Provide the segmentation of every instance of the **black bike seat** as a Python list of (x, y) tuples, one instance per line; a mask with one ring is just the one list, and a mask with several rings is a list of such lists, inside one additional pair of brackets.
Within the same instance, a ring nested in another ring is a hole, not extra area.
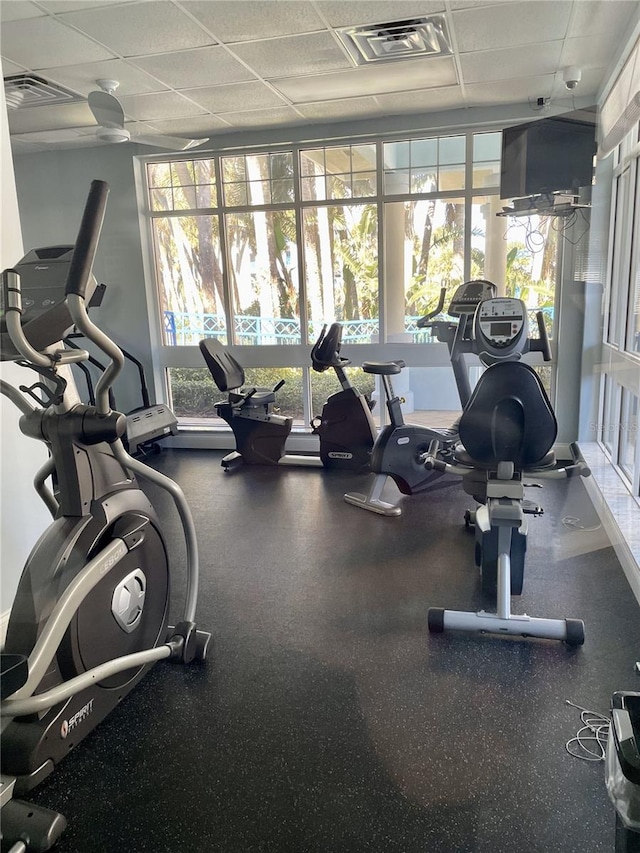
[(405, 365), (405, 362), (401, 360), (389, 362), (363, 362), (362, 366), (363, 372), (381, 375), (392, 375), (399, 374)]

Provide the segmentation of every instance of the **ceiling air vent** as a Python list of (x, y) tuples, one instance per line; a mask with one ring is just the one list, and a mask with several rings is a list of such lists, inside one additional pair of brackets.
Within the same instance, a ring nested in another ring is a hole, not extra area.
[(444, 15), (427, 16), (394, 22), (338, 29), (336, 31), (356, 65), (403, 60), (417, 56), (443, 56), (452, 54)]
[(70, 103), (84, 100), (80, 95), (59, 85), (32, 74), (22, 74), (4, 78), (6, 104), (9, 109), (15, 109), (62, 103)]

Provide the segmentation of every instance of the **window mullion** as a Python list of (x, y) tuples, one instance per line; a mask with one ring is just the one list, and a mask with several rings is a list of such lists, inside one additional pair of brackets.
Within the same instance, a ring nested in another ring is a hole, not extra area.
[(227, 343), (234, 346), (236, 337), (230, 284), (231, 278), (229, 274), (230, 265), (227, 232), (226, 214), (224, 212), (224, 190), (222, 181), (221, 158), (219, 155), (214, 157), (214, 167), (219, 196), (219, 234), (221, 254), (225, 319), (227, 334)]

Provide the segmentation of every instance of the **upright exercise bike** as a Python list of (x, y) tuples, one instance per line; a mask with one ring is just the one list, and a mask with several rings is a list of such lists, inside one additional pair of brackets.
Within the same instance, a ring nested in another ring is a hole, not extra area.
[[(39, 374), (37, 382), (22, 393), (3, 381), (0, 390), (19, 408), (21, 432), (46, 444), (51, 455), (36, 476), (35, 487), (54, 518), (30, 554), (21, 577), (9, 619), (2, 663), (2, 785), (0, 795), (3, 842), (17, 851), (48, 851), (65, 826), (63, 815), (15, 799), (33, 788), (115, 708), (155, 662), (163, 659), (184, 664), (205, 660), (210, 634), (196, 629), (195, 616), (198, 591), (198, 554), (194, 523), (178, 484), (128, 455), (122, 444), (127, 418), (109, 407), (108, 392), (122, 366), (124, 357), (116, 345), (90, 321), (86, 306), (96, 282), (91, 273), (109, 190), (103, 181), (92, 182), (70, 266), (61, 261), (60, 247), (40, 251), (39, 263), (2, 273), (4, 308), (0, 329), (2, 360), (14, 360)], [(187, 547), (186, 594), (183, 621), (169, 628), (170, 574), (167, 551), (154, 509), (136, 482), (138, 475), (170, 493), (181, 519)], [(59, 343), (73, 324), (108, 357), (109, 363), (96, 388), (96, 406), (83, 405), (76, 395), (69, 365), (89, 358), (84, 350), (65, 350)], [(55, 495), (45, 486), (46, 479), (54, 473), (57, 485)]]
[[(441, 474), (425, 470), (424, 458), (433, 439), (440, 441), (442, 454), (453, 449), (458, 437), (457, 426), (440, 429), (405, 422), (401, 408), (402, 400), (393, 392), (391, 377), (400, 373), (406, 362), (400, 360), (389, 362), (365, 362), (362, 366), (364, 372), (381, 376), (390, 423), (378, 434), (372, 453), (371, 470), (375, 475), (368, 494), (351, 492), (344, 495), (344, 500), (350, 504), (384, 516), (401, 516), (402, 506), (381, 499), (388, 478), (392, 478), (402, 495), (416, 495), (431, 489)], [(471, 333), (473, 314), (482, 300), (495, 296), (497, 286), (485, 280), (473, 280), (458, 286), (446, 312), (458, 321), (432, 320), (444, 305), (444, 289), (437, 310), (418, 322), (419, 328), (431, 328), (439, 342), (447, 342), (462, 408), (472, 394), (464, 354), (471, 352)]]
[(541, 479), (555, 479), (590, 475), (576, 442), (571, 445), (572, 464), (558, 467), (552, 450), (557, 434), (557, 424), (553, 410), (537, 373), (520, 358), (529, 351), (540, 351), (547, 362), (552, 359), (542, 312), (537, 317), (540, 338), (529, 338), (528, 316), (524, 301), (511, 298), (496, 298), (482, 303), (476, 311), (473, 328), (474, 347), (481, 360), (488, 368), (481, 376), (459, 422), (460, 445), (456, 447), (454, 463), (438, 457), (438, 443), (434, 442), (425, 460), (425, 468), (461, 476), (464, 490), (479, 503), (478, 509), (466, 516), (467, 525), (475, 525), (475, 561), (480, 569), (482, 592), (497, 598), (496, 614), (483, 611), (475, 613), (429, 608), (428, 625), (431, 632), (440, 633), (448, 629), (540, 637), (563, 640), (571, 646), (584, 643), (584, 625), (579, 619), (550, 619), (511, 614), (510, 598), (522, 594), (528, 529), (526, 514), (541, 515), (541, 508), (525, 503), (523, 477), (529, 474)]
[(199, 346), (219, 391), (228, 392), (228, 399), (215, 404), (216, 412), (232, 427), (237, 449), (224, 457), (220, 465), (228, 471), (240, 464), (301, 465), (356, 471), (368, 470), (372, 450), (377, 433), (371, 412), (372, 404), (350, 381), (344, 369), (351, 362), (340, 355), (342, 326), (334, 322), (327, 331), (325, 324), (310, 353), (314, 371), (323, 372), (332, 367), (343, 389), (331, 395), (324, 404), (321, 415), (312, 421), (312, 432), (320, 438), (320, 456), (285, 454), (285, 444), (293, 425), (292, 419), (275, 412), (276, 394), (284, 383), (283, 379), (272, 389), (244, 387), (245, 375), (242, 366), (216, 338), (202, 339)]

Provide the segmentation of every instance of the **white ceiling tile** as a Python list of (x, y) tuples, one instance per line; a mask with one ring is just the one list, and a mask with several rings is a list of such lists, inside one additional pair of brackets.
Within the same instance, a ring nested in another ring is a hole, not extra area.
[(468, 106), (476, 106), (521, 103), (525, 103), (530, 99), (544, 98), (551, 97), (554, 84), (554, 75), (545, 75), (537, 78), (512, 79), (497, 81), (488, 86), (484, 83), (471, 84), (465, 87), (465, 99)]
[(155, 130), (161, 133), (173, 135), (199, 137), (206, 136), (218, 129), (229, 129), (229, 124), (222, 119), (215, 116), (200, 116), (196, 117), (188, 117), (177, 120), (155, 121), (146, 123), (151, 130)]
[(213, 43), (214, 39), (180, 9), (165, 0), (148, 0), (148, 2), (106, 6), (62, 14), (58, 20), (67, 22), (112, 48), (114, 52), (123, 56), (142, 56), (148, 54), (186, 49)]
[(341, 100), (327, 101), (298, 105), (297, 109), (307, 118), (311, 120), (326, 120), (380, 116), (383, 112), (373, 97), (365, 98), (352, 98)]
[(40, 5), (49, 11), (58, 14), (69, 11), (74, 11), (102, 6), (118, 4), (124, 5), (126, 3), (133, 2), (133, 0), (39, 0)]
[(45, 151), (47, 149), (44, 145), (30, 142), (26, 139), (14, 136), (10, 137), (11, 150), (14, 155), (18, 155), (34, 153)]
[(426, 82), (435, 88), (457, 83), (455, 68), (453, 58), (421, 58), (408, 61), (368, 66), (341, 72), (304, 77), (273, 80), (273, 86), (295, 103), (302, 103), (351, 97), (358, 97), (424, 88)]
[(0, 3), (0, 20), (3, 22), (39, 17), (45, 14), (42, 9), (27, 0), (11, 0), (11, 2), (4, 1)]
[(351, 63), (332, 36), (327, 32), (314, 34), (288, 37), (234, 45), (232, 49), (237, 56), (246, 63), (261, 77), (274, 77), (299, 75), (352, 67)]
[(2, 55), (32, 70), (40, 68), (96, 61), (113, 58), (113, 53), (85, 36), (67, 27), (57, 19), (48, 16), (25, 20), (9, 22), (3, 25), (0, 35), (2, 43)]
[(6, 77), (25, 73), (25, 67), (9, 61), (3, 57), (1, 63), (3, 77)]
[(179, 118), (183, 116), (189, 116), (202, 115), (205, 111), (200, 107), (175, 92), (166, 92), (155, 94), (146, 94), (130, 96), (119, 96), (119, 100), (127, 116), (140, 121), (159, 119), (166, 119)]
[(604, 33), (612, 33), (618, 36), (623, 36), (624, 29), (638, 9), (638, 0), (584, 0), (580, 0), (574, 4), (574, 13), (568, 34), (569, 37), (576, 37), (592, 35), (598, 38)]
[(458, 48), (461, 53), (502, 47), (506, 45), (512, 46), (557, 40), (565, 37), (571, 9), (571, 3), (564, 0), (544, 0), (544, 2), (513, 2), (496, 6), (469, 9), (452, 13), (453, 25)]
[[(513, 2), (513, 0), (450, 0), (449, 5), (452, 10), (456, 10), (472, 8), (485, 8), (490, 5), (498, 5), (501, 3)], [(568, 0), (568, 2), (572, 2), (572, 0)]]
[(95, 63), (40, 69), (39, 74), (45, 78), (85, 95), (97, 89), (97, 79), (116, 79), (120, 84), (116, 94), (136, 94), (162, 91), (166, 86), (129, 64), (126, 60), (115, 59)]
[(331, 26), (336, 27), (377, 23), (386, 23), (398, 20), (402, 20), (420, 15), (427, 15), (445, 11), (445, 0), (424, 0), (417, 2), (410, 0), (393, 0), (387, 2), (364, 0), (318, 0), (317, 7)]
[(23, 133), (77, 127), (89, 125), (94, 121), (93, 116), (86, 102), (76, 102), (78, 103), (49, 105), (8, 111), (9, 126), (11, 133)]
[(526, 45), (498, 50), (492, 50), (463, 54), (460, 59), (464, 84), (512, 78), (516, 68), (518, 77), (538, 76), (555, 73), (559, 62), (563, 44), (561, 40), (538, 45)]
[(236, 111), (240, 108), (245, 109), (257, 109), (262, 107), (283, 106), (283, 101), (279, 96), (260, 81), (253, 81), (219, 86), (181, 90), (183, 94), (210, 112), (215, 113), (231, 111)]
[(289, 107), (280, 107), (282, 108), (248, 111), (244, 111), (230, 112), (223, 115), (224, 120), (236, 127), (253, 128), (285, 125), (306, 122), (295, 111)]
[(396, 93), (392, 95), (380, 95), (376, 99), (385, 114), (426, 112), (439, 110), (460, 108), (465, 105), (460, 88), (456, 86), (445, 87), (427, 90)]
[(562, 67), (569, 65), (576, 65), (582, 68), (591, 67), (607, 67), (615, 56), (619, 45), (619, 38), (611, 32), (603, 32), (596, 38), (591, 37), (571, 38), (565, 40), (559, 63)]
[(213, 3), (208, 0), (190, 0), (184, 5), (187, 10), (197, 18), (223, 43), (239, 42), (298, 33), (307, 33), (325, 29), (324, 23), (307, 0), (287, 0), (287, 2), (264, 2), (264, 0), (217, 0)]
[(223, 48), (219, 45), (178, 52), (137, 58), (135, 64), (172, 87), (181, 89), (211, 85), (215, 82), (222, 83), (236, 82), (254, 79), (254, 75)]

